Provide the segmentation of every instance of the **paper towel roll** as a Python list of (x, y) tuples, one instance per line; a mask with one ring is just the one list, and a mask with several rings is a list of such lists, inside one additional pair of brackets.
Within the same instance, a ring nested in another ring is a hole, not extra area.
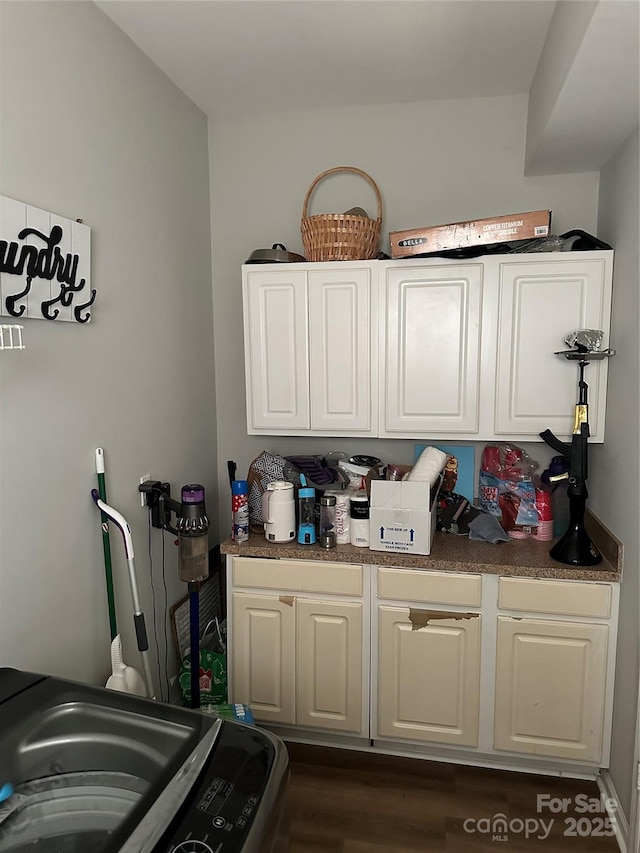
[(357, 493), (353, 490), (334, 490), (326, 491), (322, 494), (335, 496), (336, 500), (335, 526), (336, 528), (336, 541), (338, 545), (345, 544), (349, 544), (351, 540), (350, 533), (350, 496)]
[(445, 465), (447, 460), (447, 454), (440, 450), (431, 446), (427, 446), (418, 459), (406, 479), (410, 481), (421, 482), (428, 482), (430, 487), (434, 485)]

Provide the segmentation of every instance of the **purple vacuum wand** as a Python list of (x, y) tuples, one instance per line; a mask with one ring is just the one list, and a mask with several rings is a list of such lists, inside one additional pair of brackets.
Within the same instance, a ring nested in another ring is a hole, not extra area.
[(191, 699), (190, 704), (192, 708), (200, 708), (199, 592), (202, 582), (208, 578), (208, 537), (209, 523), (206, 514), (204, 486), (198, 484), (190, 484), (182, 487), (180, 512), (177, 516), (176, 526), (179, 538), (179, 578), (187, 583), (190, 602), (190, 647), (191, 659), (190, 682)]

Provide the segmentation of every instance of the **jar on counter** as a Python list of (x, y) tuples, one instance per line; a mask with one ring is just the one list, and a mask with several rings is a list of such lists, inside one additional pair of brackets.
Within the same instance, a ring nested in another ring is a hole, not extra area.
[(369, 547), (369, 509), (370, 507), (368, 495), (365, 492), (351, 497), (350, 502), (350, 534), (351, 544), (357, 547)]
[(311, 487), (304, 487), (299, 489), (298, 494), (298, 530), (297, 541), (301, 544), (315, 544), (316, 540), (315, 521), (315, 489)]
[(337, 543), (335, 523), (336, 503), (336, 498), (332, 495), (323, 495), (320, 500), (320, 515), (319, 544), (323, 547), (328, 548), (335, 547)]

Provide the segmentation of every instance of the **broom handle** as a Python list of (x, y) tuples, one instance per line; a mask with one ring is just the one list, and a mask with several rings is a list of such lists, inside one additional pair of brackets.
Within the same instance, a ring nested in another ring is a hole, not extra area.
[(97, 490), (93, 489), (91, 493), (92, 498), (98, 507), (119, 529), (123, 536), (134, 614), (134, 624), (139, 651), (142, 657), (149, 698), (155, 699), (149, 654), (149, 649), (146, 630), (145, 618), (142, 610), (137, 583), (137, 577), (135, 568), (133, 543), (130, 526), (122, 514), (101, 500)]
[(189, 584), (190, 622), (190, 653), (191, 657), (190, 684), (191, 695), (190, 696), (190, 707), (193, 709), (199, 709), (201, 704), (200, 689), (200, 677), (199, 673), (200, 665), (199, 631), (199, 599), (198, 584)]
[[(113, 580), (108, 518), (106, 514), (101, 511), (101, 519), (102, 539), (104, 558), (109, 620), (111, 638), (112, 642), (117, 635), (117, 626)], [(98, 447), (95, 452), (95, 457), (99, 497), (106, 505), (107, 501), (104, 468), (104, 448)]]

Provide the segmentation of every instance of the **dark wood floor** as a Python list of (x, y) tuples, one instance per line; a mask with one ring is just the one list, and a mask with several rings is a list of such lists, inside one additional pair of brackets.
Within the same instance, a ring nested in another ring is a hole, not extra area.
[[(291, 775), (277, 853), (415, 853), (463, 853), (477, 851), (544, 851), (581, 851), (585, 853), (618, 853), (619, 848), (609, 826), (606, 811), (580, 812), (583, 803), (598, 808), (600, 793), (595, 782), (508, 772), (293, 744), (288, 744)], [(537, 811), (538, 795), (569, 799), (566, 812)], [(499, 814), (507, 821), (507, 828), (495, 824)]]

